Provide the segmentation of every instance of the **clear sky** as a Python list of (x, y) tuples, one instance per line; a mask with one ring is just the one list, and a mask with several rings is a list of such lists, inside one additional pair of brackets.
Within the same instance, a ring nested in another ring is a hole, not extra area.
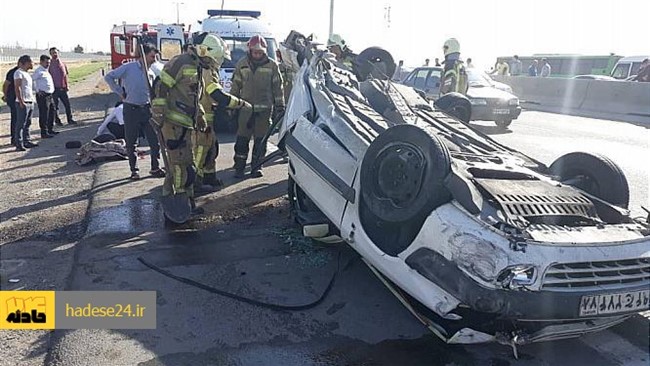
[[(492, 65), (496, 56), (517, 54), (528, 55), (535, 53), (569, 53), (595, 55), (614, 53), (626, 56), (650, 54), (650, 21), (650, 0), (619, 0), (615, 1), (587, 0), (465, 0), (461, 1), (369, 0), (335, 0), (335, 32), (341, 34), (356, 52), (373, 45), (385, 46), (397, 59), (404, 59), (407, 66), (419, 66), (425, 58), (442, 57), (441, 46), (446, 38), (455, 37), (460, 41), (463, 58), (472, 57), (476, 65), (486, 68)], [(69, 51), (78, 43), (90, 51), (109, 50), (109, 33), (113, 24), (130, 23), (176, 22), (176, 3), (164, 0), (33, 0), (26, 2), (20, 17), (14, 17), (15, 12), (7, 9), (8, 0), (3, 0), (0, 15), (0, 45), (13, 45), (17, 42), (26, 47), (46, 48), (50, 44)], [(225, 9), (250, 10), (262, 10), (262, 20), (270, 24), (278, 39), (284, 39), (292, 28), (307, 33), (314, 32), (326, 40), (329, 24), (329, 0), (225, 0)], [(197, 29), (196, 21), (205, 18), (207, 8), (220, 8), (221, 0), (182, 0), (179, 9), (181, 21)], [(386, 19), (386, 9), (390, 5), (390, 24)], [(455, 4), (455, 9), (444, 8), (449, 4)]]

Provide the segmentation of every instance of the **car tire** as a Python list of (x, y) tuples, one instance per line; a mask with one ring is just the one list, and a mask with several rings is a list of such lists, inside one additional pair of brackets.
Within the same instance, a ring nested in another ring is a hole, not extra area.
[(498, 128), (506, 130), (512, 122), (512, 120), (496, 120), (495, 123)]
[(471, 116), (471, 103), (465, 96), (459, 93), (448, 93), (437, 99), (434, 103), (435, 108), (465, 123), (469, 123)]
[(360, 81), (366, 80), (370, 77), (374, 78), (374, 79), (387, 80), (391, 79), (396, 69), (396, 65), (392, 56), (387, 50), (377, 47), (370, 47), (361, 52), (355, 59), (355, 68), (356, 74)]
[(619, 166), (607, 157), (597, 154), (593, 154), (582, 152), (573, 152), (562, 156), (557, 159), (550, 165), (549, 169), (552, 174), (559, 177), (560, 181), (566, 184), (571, 185), (614, 205), (628, 209), (629, 203), (629, 186), (626, 178)]
[(414, 125), (403, 124), (391, 127), (379, 135), (370, 145), (365, 154), (361, 165), (360, 180), (361, 199), (374, 216), (386, 223), (404, 223), (427, 215), (434, 209), (450, 200), (450, 195), (444, 185), (444, 180), (451, 171), (451, 160), (449, 151), (442, 141), (431, 131)]

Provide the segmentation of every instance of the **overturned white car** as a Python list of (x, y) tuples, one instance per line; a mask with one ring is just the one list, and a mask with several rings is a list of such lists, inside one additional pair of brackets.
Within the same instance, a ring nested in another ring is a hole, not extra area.
[(631, 218), (627, 209), (629, 194), (626, 178), (614, 162), (604, 157), (575, 152), (559, 158), (549, 167), (488, 137), (429, 104), (411, 88), (375, 78), (392, 68), (390, 56), (375, 49), (357, 59), (372, 66), (369, 72), (353, 72), (338, 67), (329, 55), (296, 41), (296, 49), (303, 62), (298, 71), (280, 133), (281, 145), (289, 155), (289, 194), (300, 222), (305, 225), (326, 224), (330, 227), (319, 235), (339, 235), (353, 248), (412, 313), (448, 343), (475, 343), (493, 341), (514, 345), (579, 336), (618, 324), (637, 312), (648, 310), (650, 297), (650, 226), (646, 218)]

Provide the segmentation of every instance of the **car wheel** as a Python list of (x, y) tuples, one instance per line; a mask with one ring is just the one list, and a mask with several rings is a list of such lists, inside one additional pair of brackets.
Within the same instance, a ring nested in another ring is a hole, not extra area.
[(506, 129), (512, 122), (512, 120), (498, 120), (496, 121), (495, 122), (496, 126), (502, 129)]
[(469, 123), (471, 116), (471, 103), (465, 96), (459, 93), (448, 93), (437, 99), (434, 103), (435, 108), (444, 112), (451, 116), (456, 118), (465, 123)]
[(355, 66), (356, 74), (360, 81), (366, 80), (371, 76), (376, 79), (385, 80), (389, 80), (393, 75), (396, 69), (396, 65), (392, 56), (388, 51), (378, 47), (370, 47), (361, 52), (355, 59)]
[(449, 150), (434, 133), (416, 126), (403, 124), (391, 127), (379, 135), (370, 145), (363, 158), (360, 175), (361, 195), (363, 202), (376, 217), (387, 223), (403, 223), (429, 214), (433, 209), (450, 200), (450, 195), (442, 183), (451, 170)]
[(618, 165), (608, 158), (598, 154), (592, 154), (581, 152), (574, 152), (562, 156), (557, 159), (550, 165), (549, 169), (552, 174), (558, 176), (561, 182), (575, 187), (612, 204), (625, 208), (629, 207), (629, 188), (627, 180), (624, 174)]

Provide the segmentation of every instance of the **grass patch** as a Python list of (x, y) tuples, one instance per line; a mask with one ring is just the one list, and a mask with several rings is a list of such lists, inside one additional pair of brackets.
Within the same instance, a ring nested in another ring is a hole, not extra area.
[(69, 83), (75, 83), (83, 80), (90, 75), (102, 69), (106, 64), (103, 62), (92, 62), (88, 63), (68, 66), (69, 73), (68, 78)]

